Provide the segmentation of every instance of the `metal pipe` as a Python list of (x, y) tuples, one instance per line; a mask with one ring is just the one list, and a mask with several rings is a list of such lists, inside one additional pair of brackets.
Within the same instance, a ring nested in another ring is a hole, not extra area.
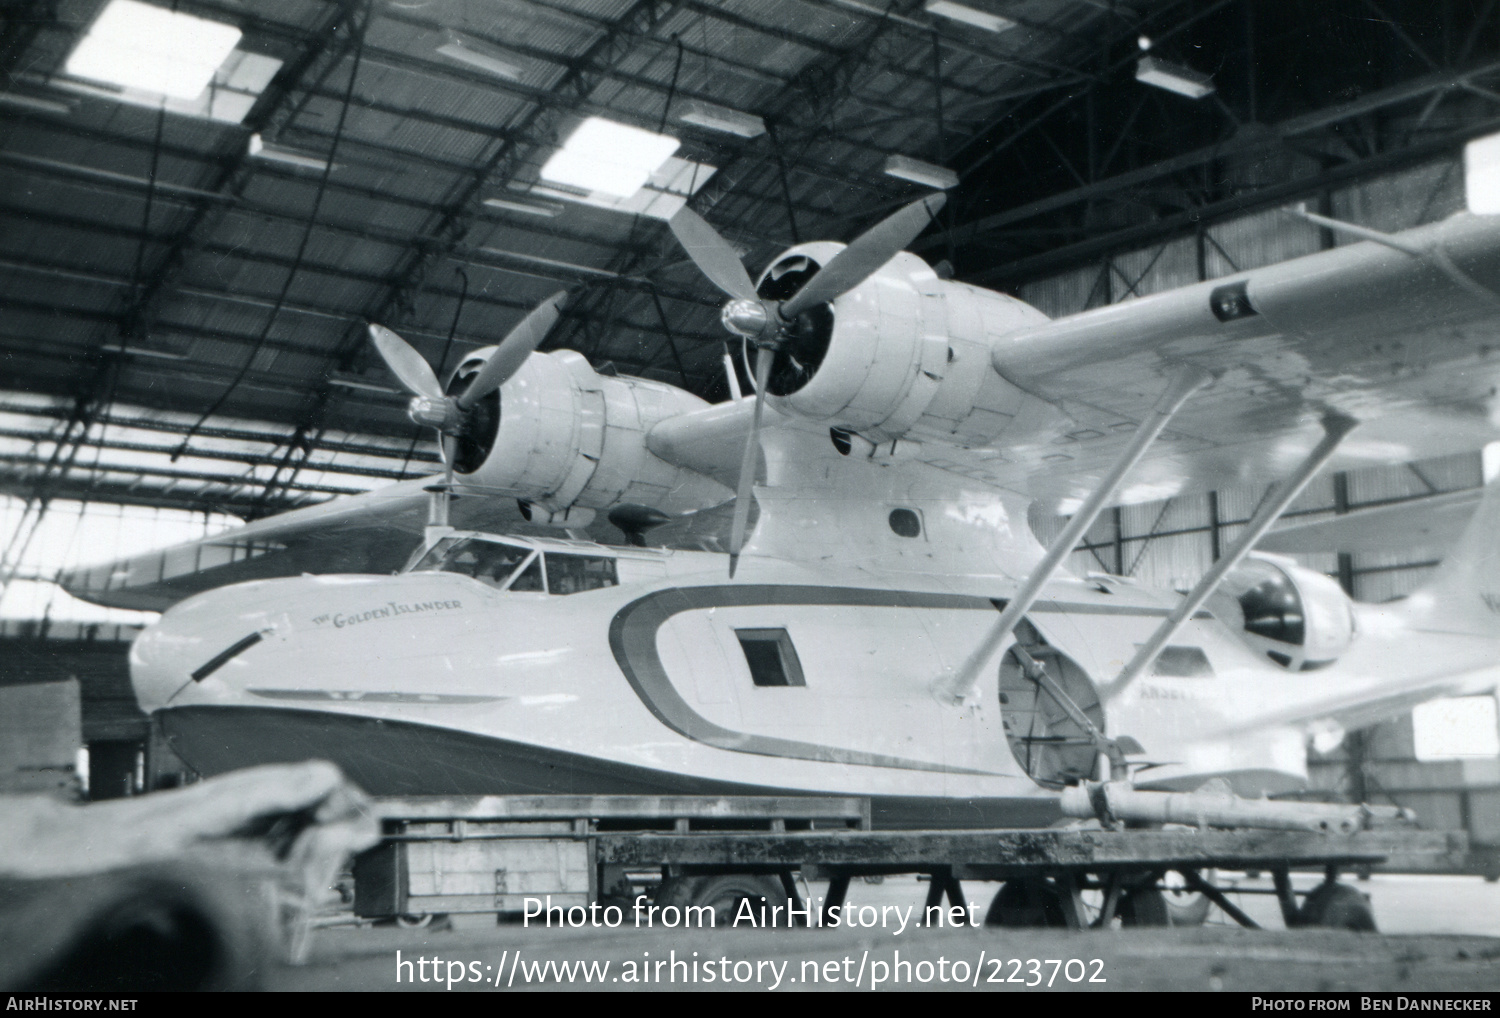
[(1038, 598), (1043, 588), (1110, 500), (1127, 472), (1137, 463), (1189, 396), (1212, 380), (1211, 373), (1194, 365), (1183, 365), (1178, 370), (1157, 402), (1143, 418), (1131, 440), (1108, 472), (1032, 570), (1026, 581), (1005, 607), (991, 630), (956, 672), (939, 679), (934, 691), (939, 697), (957, 703), (967, 699), (977, 685), (983, 667)]
[(1078, 818), (1096, 818), (1109, 822), (1187, 825), (1197, 827), (1244, 828), (1349, 835), (1364, 829), (1414, 823), (1413, 814), (1399, 807), (1244, 798), (1233, 794), (1228, 787), (1207, 786), (1192, 792), (1171, 792), (1137, 789), (1127, 782), (1113, 781), (1065, 787), (1058, 798), (1063, 815)]
[(1115, 680), (1101, 689), (1101, 700), (1107, 701), (1118, 696), (1153, 662), (1159, 652), (1214, 591), (1225, 576), (1238, 565), (1319, 470), (1327, 463), (1344, 438), (1359, 422), (1353, 418), (1335, 411), (1324, 415), (1322, 422), (1324, 436), (1304, 460), (1286, 483), (1273, 489), (1228, 553), (1217, 561), (1141, 647)]

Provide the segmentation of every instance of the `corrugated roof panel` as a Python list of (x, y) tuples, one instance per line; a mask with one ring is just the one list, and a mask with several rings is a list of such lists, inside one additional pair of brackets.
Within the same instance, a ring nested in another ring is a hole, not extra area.
[(780, 31), (791, 35), (813, 39), (829, 46), (840, 46), (848, 43), (851, 36), (858, 34), (868, 23), (867, 17), (824, 4), (810, 3), (799, 0), (721, 0), (717, 7), (728, 13), (750, 21), (772, 32)]
[[(542, 88), (565, 107), (572, 93), (555, 89), (570, 60), (587, 51), (635, 5), (631, 0), (495, 0), (485, 4), (377, 8), (355, 94), (388, 109), (357, 102), (345, 118), (343, 142), (318, 213), (325, 225), (314, 230), (287, 306), (231, 405), (266, 417), (305, 411), (305, 387), (340, 343), (358, 342), (358, 321), (383, 305), (387, 277), (411, 261), (450, 203), (472, 187), (472, 168), (492, 154), (500, 126), (527, 122), (539, 108), (523, 86)], [(675, 33), (687, 47), (678, 76), (678, 99), (699, 93), (724, 106), (778, 117), (793, 168), (789, 176), (802, 235), (846, 238), (881, 207), (919, 193), (879, 172), (886, 149), (931, 158), (930, 39), (821, 0), (734, 0), (715, 6), (689, 0), (656, 27), (600, 54), (618, 73), (599, 77), (594, 97), (622, 117), (655, 126), (676, 59)], [(167, 378), (172, 400), (218, 399), (266, 324), (318, 191), (320, 174), (249, 160), (243, 201), (205, 217), (183, 268), (161, 295), (152, 339), (189, 345), (191, 363), (155, 366), (136, 358), (125, 378), (130, 386)], [(466, 344), (505, 332), (530, 304), (585, 268), (654, 263), (663, 251), (681, 259), (662, 223), (568, 203), (555, 219), (534, 219), (480, 209), (461, 244), (472, 286), (460, 330)], [(134, 270), (143, 193), (127, 184), (89, 184), (0, 169), (0, 188), (14, 180), (17, 189), (1, 200), (23, 210), (0, 216), (7, 233), (0, 251), (15, 258), (49, 258), (120, 279)], [(767, 139), (745, 142), (674, 124), (691, 156), (723, 168), (700, 205), (729, 237), (749, 238), (754, 269), (790, 238), (777, 166)], [(28, 152), (137, 177), (148, 173), (158, 118), (152, 110), (86, 97), (68, 119), (7, 118), (7, 151)], [(191, 118), (166, 117), (160, 178), (181, 185), (205, 187), (245, 152), (243, 132)], [(619, 322), (592, 334), (604, 337), (597, 357), (657, 362), (647, 373), (670, 379), (674, 371), (648, 298), (627, 293), (614, 305)], [(347, 52), (318, 85), (321, 95), (301, 103), (295, 127), (267, 131), (270, 142), (327, 154), (353, 56)], [(425, 284), (399, 323), (427, 349), (440, 347), (458, 303), (458, 261), (429, 261)], [(440, 24), (522, 50), (520, 88), (437, 55)], [(946, 57), (950, 97), (994, 90), (1019, 73), (950, 45)], [(57, 316), (6, 314), (0, 333), (37, 331), (91, 345), (113, 326), (78, 317), (62, 306)], [(507, 170), (528, 181), (551, 150), (547, 132), (564, 128), (577, 112), (545, 110)], [(256, 0), (252, 17), (306, 31), (336, 9), (304, 0)], [(1011, 0), (1007, 10), (1074, 30), (1097, 14), (1057, 0)], [(721, 337), (713, 309), (667, 297), (663, 300), (677, 335)], [(403, 427), (399, 401), (336, 394), (334, 408), (364, 421)], [(827, 74), (842, 50), (879, 34), (852, 80), (855, 92), (876, 104), (847, 97)], [(1018, 31), (976, 45), (1044, 52), (1079, 45), (1051, 34)], [(84, 285), (48, 290), (48, 296), (117, 310), (124, 287)], [(193, 205), (161, 199), (151, 229), (169, 238), (194, 219)], [(827, 125), (887, 116), (880, 106), (918, 110), (920, 116), (839, 138)], [(26, 208), (59, 210), (109, 227), (50, 229), (26, 221)], [(29, 56), (53, 67), (72, 43), (72, 32), (45, 31)], [(682, 358), (693, 370), (717, 373), (718, 342), (683, 342)], [(707, 290), (691, 266), (677, 265), (660, 278), (691, 293)], [(0, 271), (0, 293), (37, 293), (36, 281)], [(273, 30), (262, 42), (290, 57), (298, 40)], [(47, 369), (51, 386), (70, 366), (55, 356)], [(485, 245), (513, 253), (509, 260), (472, 251)], [(82, 20), (90, 5), (74, 5), (63, 16)], [(538, 266), (536, 258), (575, 264), (579, 269)], [(156, 243), (146, 253), (153, 264), (165, 248)], [(479, 194), (505, 186), (497, 174)]]
[[(676, 33), (698, 50), (717, 55), (721, 54), (740, 63), (753, 65), (783, 78), (790, 78), (820, 56), (822, 51), (810, 44), (777, 37), (775, 33), (761, 30), (685, 9), (667, 20), (660, 34), (668, 36)], [(701, 57), (689, 57), (688, 61), (701, 60)]]

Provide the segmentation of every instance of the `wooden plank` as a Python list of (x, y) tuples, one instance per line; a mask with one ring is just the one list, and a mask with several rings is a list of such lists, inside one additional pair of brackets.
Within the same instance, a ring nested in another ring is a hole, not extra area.
[(1055, 870), (1061, 867), (1096, 869), (1120, 866), (1174, 868), (1179, 866), (1268, 869), (1273, 862), (1289, 865), (1356, 864), (1378, 861), (1392, 855), (1447, 854), (1463, 850), (1464, 835), (1455, 832), (1373, 831), (1344, 836), (1272, 831), (1124, 831), (995, 830), (944, 832), (805, 832), (785, 834), (598, 834), (598, 862), (616, 864), (778, 867), (812, 864), (844, 867), (853, 872), (919, 870), (938, 865), (960, 866), (964, 875), (993, 877)]

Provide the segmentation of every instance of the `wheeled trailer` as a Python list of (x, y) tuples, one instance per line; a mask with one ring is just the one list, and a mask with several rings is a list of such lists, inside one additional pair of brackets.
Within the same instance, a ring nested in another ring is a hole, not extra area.
[[(748, 902), (783, 902), (797, 924), (823, 925), (843, 904), (853, 877), (922, 873), (930, 880), (925, 915), (956, 921), (958, 909), (973, 911), (962, 892), (963, 880), (1004, 881), (983, 917), (988, 925), (1109, 926), (1117, 916), (1127, 925), (1168, 925), (1173, 911), (1161, 888), (1168, 873), (1244, 926), (1256, 925), (1207, 875), (1215, 871), (1251, 870), (1271, 873), (1286, 925), (1375, 929), (1365, 895), (1337, 879), (1340, 872), (1377, 865), (1391, 856), (1433, 858), (1462, 856), (1468, 848), (1463, 833), (1381, 828), (1350, 833), (1180, 827), (1112, 830), (1089, 824), (1047, 829), (871, 830), (868, 799), (821, 797), (544, 796), (420, 797), (376, 799), (384, 837), (380, 845), (360, 856), (354, 868), (354, 913), (368, 919), (483, 913), (512, 915), (614, 904), (624, 912), (640, 902), (712, 910), (714, 925), (731, 925)], [(1324, 871), (1326, 879), (1299, 902), (1289, 874), (1308, 869)], [(806, 901), (797, 877), (829, 881), (822, 900)], [(1086, 909), (1086, 892), (1101, 903)]]

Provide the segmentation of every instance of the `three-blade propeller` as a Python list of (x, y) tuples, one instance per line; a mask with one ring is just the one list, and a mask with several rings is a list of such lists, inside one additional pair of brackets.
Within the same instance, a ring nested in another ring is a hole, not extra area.
[(728, 330), (743, 337), (756, 348), (755, 369), (756, 390), (753, 423), (743, 451), (729, 550), (732, 577), (745, 539), (765, 397), (774, 358), (799, 316), (819, 305), (833, 301), (862, 283), (898, 254), (928, 226), (947, 198), (941, 192), (910, 203), (863, 233), (830, 260), (798, 291), (784, 302), (761, 298), (734, 248), (707, 222), (688, 208), (680, 209), (668, 223), (673, 233), (699, 270), (731, 300), (722, 308), (721, 321)]
[[(407, 412), (416, 423), (435, 427), (444, 438), (457, 438), (465, 432), (472, 408), (511, 378), (557, 322), (567, 290), (553, 294), (536, 307), (500, 341), (497, 348), (459, 396), (446, 395), (433, 369), (411, 345), (387, 327), (371, 323), (368, 328), (371, 340), (392, 372), (413, 396)], [(453, 464), (451, 455), (444, 455), (447, 462), (447, 487), (452, 485)]]

